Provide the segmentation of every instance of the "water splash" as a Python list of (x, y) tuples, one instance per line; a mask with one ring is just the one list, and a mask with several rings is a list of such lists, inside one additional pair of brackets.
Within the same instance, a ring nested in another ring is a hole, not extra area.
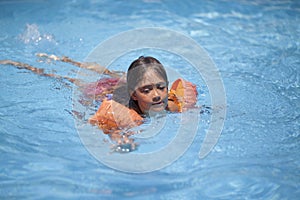
[(33, 43), (37, 45), (43, 40), (56, 43), (56, 42), (53, 35), (49, 34), (41, 34), (39, 30), (39, 27), (35, 24), (26, 24), (26, 27), (24, 31), (20, 36), (19, 34), (19, 39), (26, 44)]

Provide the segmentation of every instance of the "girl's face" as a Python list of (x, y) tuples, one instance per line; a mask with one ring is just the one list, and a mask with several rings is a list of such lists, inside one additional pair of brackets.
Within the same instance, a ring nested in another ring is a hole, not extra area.
[(167, 98), (168, 96), (168, 90), (166, 81), (155, 73), (153, 70), (149, 70), (144, 76), (143, 79), (138, 85), (135, 91), (132, 95), (133, 100), (136, 100), (140, 109), (143, 113), (146, 113), (150, 111), (158, 112), (162, 111), (166, 108), (168, 100)]

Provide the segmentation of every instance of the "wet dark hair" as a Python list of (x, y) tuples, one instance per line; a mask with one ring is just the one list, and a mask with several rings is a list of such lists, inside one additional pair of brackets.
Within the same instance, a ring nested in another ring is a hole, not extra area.
[(160, 77), (164, 79), (167, 84), (168, 84), (168, 80), (166, 71), (162, 64), (156, 59), (152, 57), (149, 56), (147, 57), (142, 56), (132, 62), (127, 71), (127, 81), (128, 91), (130, 94), (135, 90), (137, 85), (141, 82), (144, 77), (145, 73), (150, 69), (157, 73)]
[(128, 93), (130, 97), (129, 103), (129, 107), (133, 109), (139, 113), (139, 114), (143, 114), (140, 109), (137, 102), (131, 98), (132, 94), (137, 88), (138, 84), (143, 80), (144, 76), (149, 69), (154, 71), (157, 75), (164, 79), (167, 85), (168, 85), (168, 81), (167, 74), (164, 67), (163, 66), (158, 60), (154, 58), (149, 56), (147, 57), (142, 56), (132, 62), (127, 71), (127, 87)]

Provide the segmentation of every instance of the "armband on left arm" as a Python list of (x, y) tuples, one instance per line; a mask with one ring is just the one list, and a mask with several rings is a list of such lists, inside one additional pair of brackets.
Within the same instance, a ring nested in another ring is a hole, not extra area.
[(177, 79), (172, 85), (172, 86), (168, 95), (168, 99), (169, 101), (168, 105), (170, 111), (175, 111), (182, 112), (188, 109), (189, 108), (194, 107), (197, 101), (197, 96), (198, 94), (196, 89), (196, 85), (190, 82), (186, 81), (182, 79)]

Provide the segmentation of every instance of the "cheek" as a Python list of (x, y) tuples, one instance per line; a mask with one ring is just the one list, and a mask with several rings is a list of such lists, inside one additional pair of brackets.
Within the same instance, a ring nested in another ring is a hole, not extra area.
[(142, 112), (144, 112), (150, 109), (150, 108), (152, 104), (152, 102), (149, 97), (148, 97), (144, 95), (142, 96), (138, 96), (138, 97), (137, 101), (140, 108)]
[(145, 103), (145, 104), (153, 102), (152, 101), (152, 97), (151, 99), (150, 95), (141, 95), (138, 101), (142, 102), (140, 103)]
[(168, 96), (168, 89), (165, 89), (162, 93), (162, 97), (165, 98)]
[(141, 103), (143, 102), (144, 103), (149, 102), (150, 96), (150, 95), (145, 94), (138, 92), (137, 91), (133, 97), (133, 99)]

